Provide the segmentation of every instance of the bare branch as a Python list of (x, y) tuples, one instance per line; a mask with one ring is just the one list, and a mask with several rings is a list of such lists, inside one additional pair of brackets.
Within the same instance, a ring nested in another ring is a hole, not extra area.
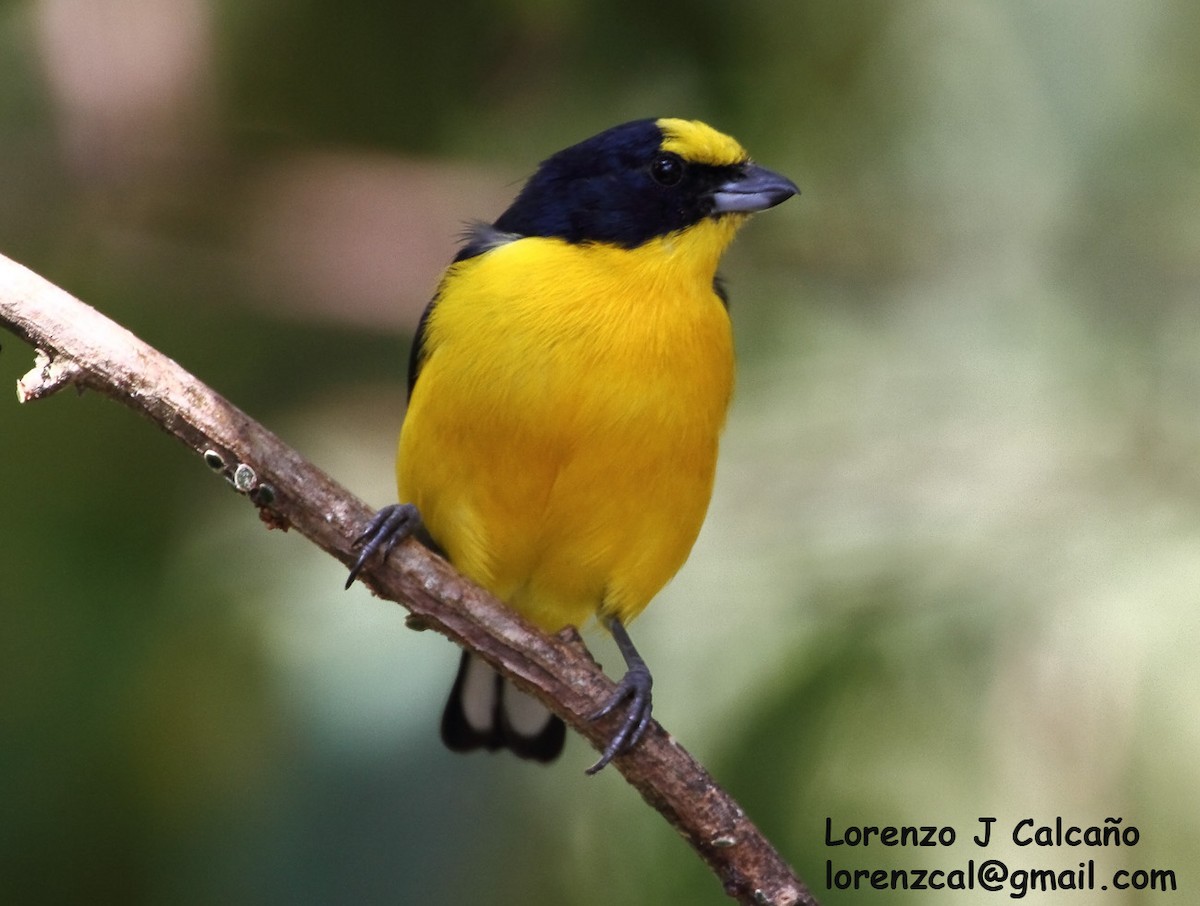
[[(35, 366), (17, 385), (21, 402), (40, 399), (68, 385), (97, 391), (147, 416), (202, 457), (250, 498), (269, 527), (293, 528), (348, 566), (355, 559), (350, 544), (372, 513), (360, 501), (236, 407), (127, 330), (15, 262), (0, 256), (0, 323), (37, 349)], [(396, 548), (386, 563), (369, 566), (362, 578), (377, 595), (404, 604), (416, 620), (472, 650), (543, 702), (600, 750), (613, 732), (615, 719), (592, 723), (586, 718), (608, 699), (614, 688), (572, 630), (551, 639), (419, 545), (411, 541)], [(738, 805), (682, 747), (655, 722), (637, 747), (612, 762), (633, 787), (678, 830), (716, 874), (728, 895), (742, 903), (815, 906), (816, 900)]]

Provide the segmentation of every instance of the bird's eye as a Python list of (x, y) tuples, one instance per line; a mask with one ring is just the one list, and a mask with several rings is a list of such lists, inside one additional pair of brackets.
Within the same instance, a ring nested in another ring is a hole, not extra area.
[(683, 177), (685, 166), (683, 161), (677, 154), (666, 152), (657, 156), (651, 163), (650, 172), (653, 179), (661, 185), (666, 186), (673, 186), (678, 184)]

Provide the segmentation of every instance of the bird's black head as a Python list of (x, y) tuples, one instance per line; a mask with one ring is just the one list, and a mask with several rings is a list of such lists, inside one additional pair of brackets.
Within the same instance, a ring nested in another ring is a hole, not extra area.
[(790, 181), (751, 163), (745, 150), (733, 139), (700, 122), (675, 119), (645, 119), (617, 126), (564, 150), (545, 160), (493, 227), (499, 233), (560, 238), (571, 243), (598, 242), (632, 249), (654, 238), (681, 231), (709, 217), (750, 213), (778, 204), (798, 191)]

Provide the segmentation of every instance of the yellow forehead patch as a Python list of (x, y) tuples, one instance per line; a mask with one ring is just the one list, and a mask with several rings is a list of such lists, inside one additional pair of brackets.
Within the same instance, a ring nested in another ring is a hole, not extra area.
[(686, 160), (702, 164), (725, 166), (746, 162), (750, 156), (737, 141), (700, 121), (671, 118), (663, 118), (655, 121), (664, 134), (661, 150), (676, 153)]

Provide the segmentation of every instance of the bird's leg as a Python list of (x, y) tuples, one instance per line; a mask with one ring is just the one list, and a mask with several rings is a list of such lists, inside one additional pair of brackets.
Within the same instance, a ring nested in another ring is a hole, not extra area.
[(627, 711), (619, 729), (608, 744), (599, 760), (586, 771), (589, 775), (597, 773), (611, 761), (614, 756), (625, 753), (634, 747), (642, 737), (651, 720), (652, 700), (652, 676), (645, 662), (637, 650), (621, 621), (615, 617), (607, 620), (606, 624), (626, 663), (627, 670), (609, 701), (588, 719), (594, 721), (608, 714), (628, 701)]
[(354, 540), (353, 546), (361, 549), (358, 557), (350, 571), (345, 586), (347, 590), (371, 557), (382, 548), (384, 558), (401, 541), (410, 536), (421, 527), (421, 518), (416, 506), (410, 503), (385, 505), (371, 520), (363, 533)]

